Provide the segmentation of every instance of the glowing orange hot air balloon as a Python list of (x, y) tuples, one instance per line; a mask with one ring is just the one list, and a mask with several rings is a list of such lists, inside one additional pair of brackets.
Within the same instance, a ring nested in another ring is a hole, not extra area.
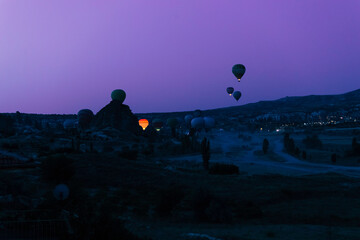
[(139, 122), (139, 124), (143, 129), (144, 130), (148, 127), (149, 123), (150, 122), (146, 119), (141, 119), (137, 122)]

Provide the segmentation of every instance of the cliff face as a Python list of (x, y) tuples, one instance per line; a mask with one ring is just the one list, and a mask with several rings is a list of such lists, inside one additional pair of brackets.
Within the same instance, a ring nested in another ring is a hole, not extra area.
[(92, 122), (92, 126), (97, 129), (102, 129), (110, 127), (121, 131), (122, 132), (130, 132), (137, 135), (141, 133), (141, 127), (139, 126), (137, 117), (133, 114), (128, 106), (123, 104), (118, 101), (112, 101), (99, 111), (95, 116)]

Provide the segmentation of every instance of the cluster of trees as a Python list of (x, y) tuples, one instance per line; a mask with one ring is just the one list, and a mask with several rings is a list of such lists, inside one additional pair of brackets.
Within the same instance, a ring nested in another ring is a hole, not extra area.
[(293, 138), (290, 138), (290, 134), (288, 133), (287, 132), (284, 136), (284, 147), (286, 152), (299, 158), (301, 157), (301, 158), (305, 159), (307, 158), (307, 154), (306, 151), (301, 151), (300, 148), (295, 145), (295, 142)]

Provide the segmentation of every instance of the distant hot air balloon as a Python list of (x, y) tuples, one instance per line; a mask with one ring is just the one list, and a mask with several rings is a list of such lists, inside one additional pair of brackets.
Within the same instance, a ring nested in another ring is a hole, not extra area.
[(69, 192), (69, 190), (68, 186), (64, 184), (59, 184), (54, 188), (53, 193), (54, 197), (58, 200), (64, 200), (68, 198), (70, 190)]
[(76, 120), (72, 119), (68, 119), (64, 121), (63, 126), (65, 130), (73, 129), (76, 128)]
[(112, 100), (115, 101), (120, 101), (118, 102), (123, 103), (126, 97), (126, 95), (125, 91), (121, 89), (117, 89), (117, 90), (112, 91), (111, 96)]
[(196, 117), (200, 117), (202, 115), (202, 111), (198, 109), (194, 111), (194, 116)]
[(204, 128), (205, 123), (203, 118), (202, 117), (198, 117), (191, 120), (191, 127), (195, 129), (199, 129), (197, 130)]
[(193, 117), (191, 114), (189, 114), (185, 116), (184, 119), (186, 124), (189, 125), (191, 124), (191, 119), (192, 121)]
[(162, 120), (157, 118), (158, 119), (154, 119), (152, 122), (153, 127), (157, 130), (155, 131), (161, 131), (159, 130), (163, 127), (163, 123), (164, 124)]
[(239, 100), (241, 96), (241, 92), (240, 91), (236, 91), (233, 93), (233, 97), (238, 101)]
[(167, 119), (167, 125), (172, 128), (175, 128), (177, 126), (179, 122), (177, 118), (171, 118)]
[(226, 90), (229, 95), (231, 96), (234, 91), (234, 88), (232, 87), (228, 87)]
[(215, 126), (215, 122), (214, 118), (210, 117), (204, 117), (204, 125), (206, 129), (210, 129), (214, 127)]
[(139, 124), (143, 129), (144, 130), (148, 127), (149, 123), (150, 122), (146, 119), (141, 119), (137, 122), (139, 122)]
[(94, 116), (93, 112), (89, 109), (83, 109), (79, 111), (77, 115), (78, 115), (78, 121), (79, 125), (81, 128), (85, 128), (89, 127), (90, 124)]
[(238, 80), (240, 83), (240, 80), (244, 74), (246, 70), (245, 66), (241, 64), (237, 64), (232, 67), (232, 72)]
[(176, 118), (170, 118), (168, 119), (167, 120), (167, 125), (171, 128), (172, 132), (172, 136), (175, 137), (176, 135), (176, 131), (175, 129), (179, 123), (178, 119)]

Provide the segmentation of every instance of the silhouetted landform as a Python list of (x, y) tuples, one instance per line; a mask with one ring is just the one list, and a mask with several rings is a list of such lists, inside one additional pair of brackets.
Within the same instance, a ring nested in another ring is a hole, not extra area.
[[(326, 111), (335, 111), (354, 108), (360, 108), (360, 89), (343, 94), (335, 95), (319, 95), (299, 96), (285, 97), (277, 100), (261, 101), (255, 103), (251, 103), (239, 106), (205, 110), (202, 112), (212, 115), (222, 114), (226, 112), (233, 116), (238, 115), (243, 115), (252, 116), (270, 112), (282, 113), (295, 112), (303, 112)], [(175, 116), (181, 113), (186, 114), (193, 112), (191, 111), (184, 112), (156, 113), (144, 113), (138, 114), (144, 117), (151, 114), (158, 117), (163, 115), (170, 116)]]
[[(359, 184), (360, 172), (360, 140), (359, 90), (345, 95), (293, 97), (235, 107), (202, 111), (165, 113), (133, 114), (129, 107), (119, 101), (110, 103), (94, 116), (85, 119), (85, 125), (80, 119), (83, 115), (6, 114), (0, 114), (0, 239), (73, 239), (180, 240), (280, 239), (357, 239), (360, 234)], [(143, 131), (137, 122), (142, 118), (149, 119), (149, 126)], [(191, 124), (193, 115), (204, 125)], [(212, 118), (216, 123), (207, 125), (205, 120)]]
[(118, 101), (112, 101), (99, 111), (95, 116), (92, 122), (92, 127), (99, 129), (109, 128), (114, 128), (123, 132), (127, 132), (132, 133), (137, 135), (141, 133), (142, 130), (138, 123), (137, 117), (133, 114), (128, 105), (125, 105)]
[(262, 112), (267, 112), (276, 110), (278, 112), (283, 112), (304, 111), (308, 112), (313, 111), (325, 110), (329, 111), (353, 107), (360, 107), (360, 89), (343, 94), (335, 95), (311, 95), (307, 96), (287, 97), (272, 101), (262, 101), (255, 103), (248, 104), (241, 106), (237, 107), (233, 107), (227, 108), (236, 111), (247, 111), (251, 113)]

